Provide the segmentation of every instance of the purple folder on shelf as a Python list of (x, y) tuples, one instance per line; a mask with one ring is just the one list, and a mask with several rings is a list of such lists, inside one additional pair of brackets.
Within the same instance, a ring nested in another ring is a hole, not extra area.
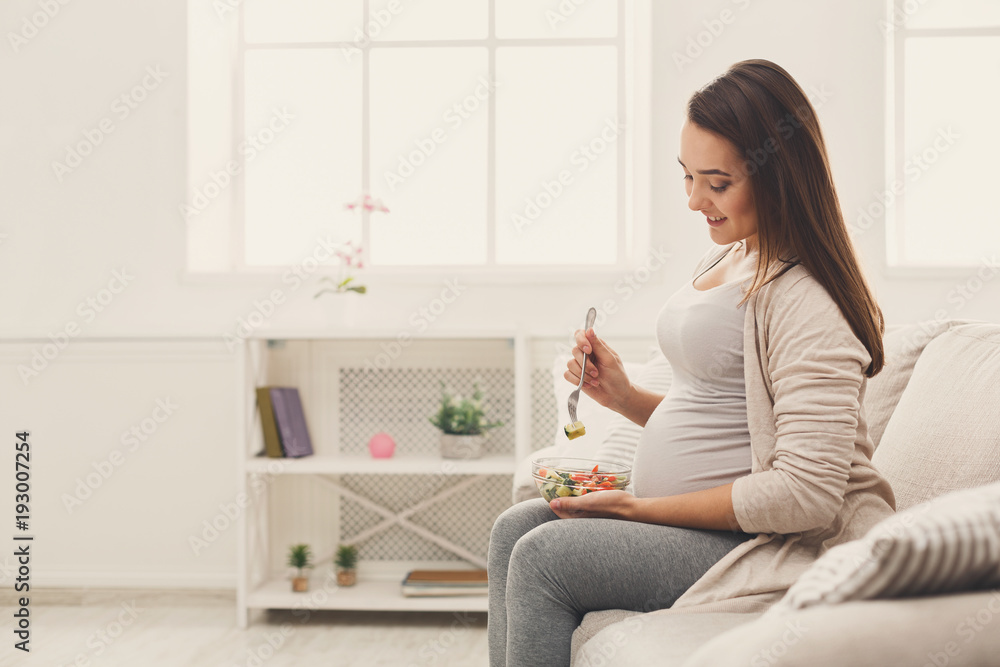
[(295, 458), (312, 455), (314, 453), (298, 389), (293, 387), (272, 387), (270, 391), (274, 412), (274, 416), (285, 457)]

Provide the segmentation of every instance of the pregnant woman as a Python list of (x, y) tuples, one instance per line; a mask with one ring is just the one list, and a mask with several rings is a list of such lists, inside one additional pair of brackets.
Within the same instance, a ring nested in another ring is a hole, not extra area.
[(634, 460), (634, 495), (619, 490), (519, 503), (499, 516), (492, 531), (489, 555), (489, 645), (491, 667), (569, 665), (572, 634), (585, 613), (608, 608), (646, 612), (664, 608), (760, 612), (778, 600), (802, 571), (831, 546), (857, 538), (895, 509), (891, 487), (870, 464), (873, 451), (862, 406), (867, 379), (883, 368), (883, 316), (863, 277), (840, 210), (817, 117), (801, 88), (782, 68), (764, 60), (741, 61), (692, 96), (681, 132), (679, 158), (690, 208), (702, 214), (714, 245), (660, 312), (655, 325), (658, 342), (674, 371), (674, 383), (665, 397), (632, 385), (617, 354), (592, 331), (579, 331), (565, 378), (576, 385), (584, 354), (591, 354), (583, 390), (598, 402), (644, 427)]

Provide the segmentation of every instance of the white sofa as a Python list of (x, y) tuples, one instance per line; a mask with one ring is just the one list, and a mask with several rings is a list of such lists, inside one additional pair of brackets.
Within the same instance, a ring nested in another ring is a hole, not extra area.
[[(901, 575), (911, 590), (896, 590), (892, 599), (846, 599), (835, 603), (828, 590), (807, 606), (764, 614), (603, 611), (587, 614), (573, 637), (573, 667), (672, 665), (698, 667), (806, 665), (810, 667), (911, 665), (956, 666), (1000, 665), (1000, 546), (1000, 529), (995, 541), (985, 547), (976, 542), (976, 556), (988, 570), (973, 590), (913, 596), (909, 592), (927, 590), (927, 576), (919, 568), (935, 572), (945, 566), (926, 559), (940, 556), (925, 546), (922, 535), (904, 535), (913, 551), (899, 563), (878, 570), (868, 562), (868, 577), (875, 571), (883, 577), (896, 575), (888, 567), (912, 570)], [(888, 477), (896, 495), (898, 516), (889, 519), (902, 534), (921, 522), (912, 520), (935, 498), (1000, 481), (1000, 325), (951, 320), (922, 323), (893, 330), (886, 336), (886, 368), (869, 382), (864, 405), (876, 451), (873, 462)], [(807, 577), (823, 579), (839, 551), (831, 550), (800, 579), (778, 607), (786, 604)], [(534, 487), (521, 469), (515, 479), (515, 501), (537, 496)], [(591, 454), (628, 451), (620, 432), (616, 443), (590, 441)], [(859, 578), (864, 562), (854, 563), (836, 584), (846, 591)], [(962, 519), (963, 504), (953, 503), (944, 509)], [(1000, 492), (998, 496), (994, 527), (1000, 519)], [(855, 592), (854, 597), (877, 596), (877, 592)], [(852, 550), (866, 546), (861, 539), (849, 545)], [(801, 598), (819, 595), (810, 589)], [(972, 566), (956, 565), (962, 573)], [(666, 362), (654, 359), (647, 366)]]

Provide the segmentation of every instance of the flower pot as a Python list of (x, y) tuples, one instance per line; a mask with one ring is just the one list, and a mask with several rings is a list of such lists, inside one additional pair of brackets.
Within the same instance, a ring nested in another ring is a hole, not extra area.
[(293, 592), (307, 592), (309, 588), (309, 577), (294, 577), (292, 581), (292, 586)]
[(351, 569), (349, 570), (337, 570), (337, 582), (338, 586), (353, 586), (356, 582), (356, 570)]
[(332, 328), (353, 328), (357, 326), (361, 309), (361, 305), (364, 295), (353, 292), (326, 293), (319, 299), (323, 314), (323, 325)]
[(449, 434), (441, 433), (441, 454), (443, 458), (456, 459), (476, 459), (482, 457), (482, 446), (485, 439), (485, 435), (463, 435)]

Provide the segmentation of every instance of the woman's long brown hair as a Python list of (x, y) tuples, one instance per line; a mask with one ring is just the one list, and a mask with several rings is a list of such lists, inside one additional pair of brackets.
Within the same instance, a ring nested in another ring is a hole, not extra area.
[(833, 182), (828, 157), (815, 110), (800, 87), (784, 69), (766, 60), (747, 60), (734, 64), (728, 71), (699, 90), (689, 99), (687, 114), (689, 121), (729, 141), (736, 149), (749, 176), (758, 222), (757, 237), (759, 253), (755, 276), (744, 301), (775, 277), (775, 268), (798, 262), (829, 292), (856, 335), (869, 352), (872, 361), (864, 373), (871, 378), (884, 366), (883, 341), (884, 317), (866, 281), (846, 227)]

